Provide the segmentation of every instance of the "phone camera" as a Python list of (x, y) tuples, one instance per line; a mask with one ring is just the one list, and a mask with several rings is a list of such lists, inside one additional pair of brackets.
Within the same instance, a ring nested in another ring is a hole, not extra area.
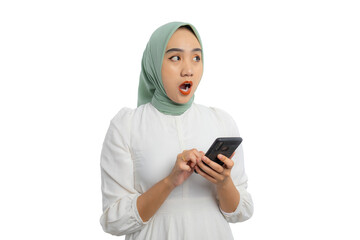
[(221, 151), (226, 151), (230, 148), (227, 146), (225, 146), (221, 148)]
[(215, 149), (217, 151), (220, 149), (224, 142), (219, 142)]

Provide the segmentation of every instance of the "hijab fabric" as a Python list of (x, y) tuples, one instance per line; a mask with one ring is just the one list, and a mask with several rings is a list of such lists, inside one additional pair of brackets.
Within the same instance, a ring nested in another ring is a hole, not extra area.
[(171, 100), (167, 95), (162, 83), (161, 74), (162, 63), (168, 41), (176, 30), (180, 27), (189, 25), (194, 32), (202, 49), (202, 45), (200, 37), (195, 27), (188, 23), (180, 22), (170, 22), (158, 28), (151, 36), (144, 51), (142, 60), (140, 78), (138, 92), (138, 106), (151, 102), (154, 107), (161, 112), (167, 115), (180, 115), (186, 111), (192, 104), (194, 99), (194, 94), (192, 97), (186, 104), (179, 104)]

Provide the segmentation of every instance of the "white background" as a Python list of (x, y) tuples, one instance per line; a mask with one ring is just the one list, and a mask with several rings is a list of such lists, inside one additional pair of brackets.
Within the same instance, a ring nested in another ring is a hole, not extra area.
[(360, 9), (357, 1), (306, 0), (298, 1), (213, 1), (67, 1), (1, 1), (0, 6), (0, 187), (0, 239), (117, 239), (102, 231), (99, 221), (102, 212), (99, 163), (102, 144), (111, 119), (123, 106), (135, 108), (142, 53), (151, 34), (157, 27), (170, 21), (188, 21), (196, 26), (203, 40), (204, 54), (204, 74), (195, 99), (196, 103), (223, 108), (231, 114), (236, 121), (243, 139), (246, 169), (249, 177), (249, 191), (254, 198), (255, 210), (253, 218), (246, 222), (231, 225), (235, 239), (359, 239), (360, 194), (359, 153), (360, 118), (359, 114), (360, 48)]

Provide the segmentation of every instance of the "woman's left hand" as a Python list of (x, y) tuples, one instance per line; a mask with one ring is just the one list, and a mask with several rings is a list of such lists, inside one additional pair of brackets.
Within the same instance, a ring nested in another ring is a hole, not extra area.
[[(195, 167), (196, 170), (198, 174), (199, 174), (209, 181), (219, 186), (226, 183), (231, 177), (231, 170), (234, 165), (234, 163), (232, 159), (230, 159), (234, 156), (234, 152), (230, 158), (228, 158), (220, 153), (217, 157), (225, 164), (222, 166), (212, 161), (204, 155), (202, 159), (197, 161), (197, 165)], [(207, 166), (203, 163), (205, 162), (208, 166)]]

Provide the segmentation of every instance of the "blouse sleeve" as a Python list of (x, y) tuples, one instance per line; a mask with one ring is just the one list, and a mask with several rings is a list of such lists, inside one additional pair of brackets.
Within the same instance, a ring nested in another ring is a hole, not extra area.
[(132, 113), (131, 109), (124, 108), (112, 119), (104, 140), (101, 155), (101, 181), (103, 204), (103, 213), (100, 219), (100, 222), (105, 232), (115, 235), (123, 235), (132, 233), (140, 230), (147, 222), (143, 222), (138, 212), (136, 202), (140, 193), (136, 191), (134, 187), (133, 164), (129, 147), (130, 133), (130, 126)]
[[(247, 190), (247, 182), (248, 178), (245, 172), (244, 163), (244, 157), (242, 145), (241, 143), (235, 152), (235, 154), (232, 159), (234, 161), (234, 165), (232, 169), (231, 174), (232, 179), (235, 186), (239, 192), (240, 196), (240, 200), (238, 205), (235, 211), (231, 213), (224, 212), (219, 206), (221, 212), (227, 221), (233, 223), (245, 221), (251, 218), (254, 209), (253, 204), (252, 198), (250, 194)], [(224, 125), (224, 129), (227, 136), (232, 137), (239, 137), (240, 135), (236, 124), (232, 117), (227, 113), (219, 109), (214, 109), (220, 117)]]

